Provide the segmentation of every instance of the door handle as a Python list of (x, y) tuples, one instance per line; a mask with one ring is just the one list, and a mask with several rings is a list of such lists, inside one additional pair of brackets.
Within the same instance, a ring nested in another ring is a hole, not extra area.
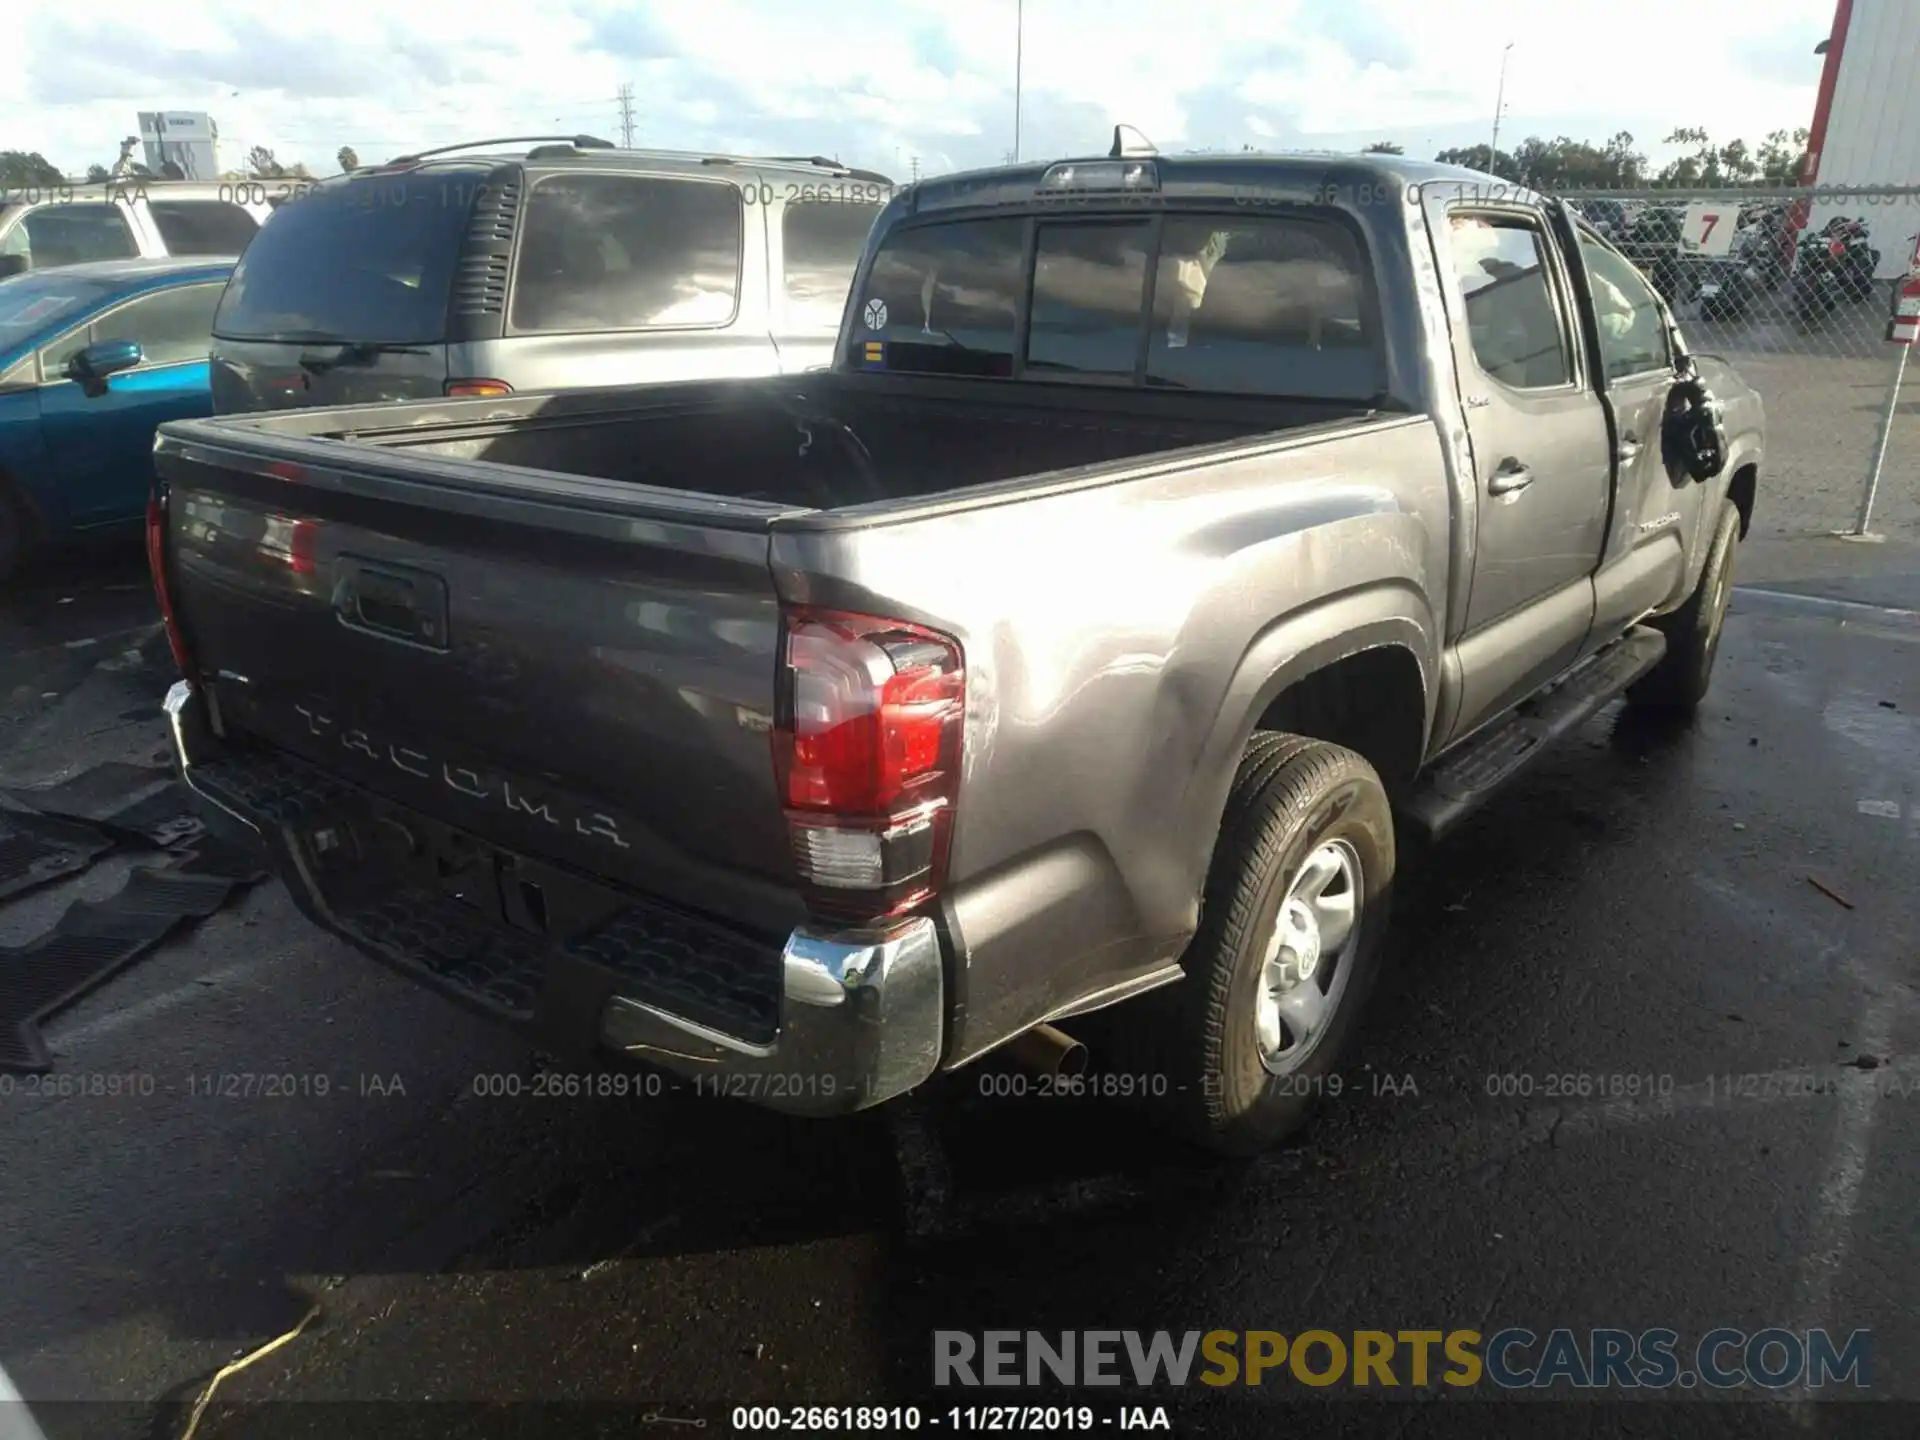
[(1488, 493), (1496, 498), (1517, 493), (1533, 483), (1533, 471), (1510, 457), (1501, 464), (1488, 481)]
[(1623, 437), (1617, 453), (1620, 464), (1628, 464), (1637, 458), (1642, 451), (1643, 445), (1636, 433), (1629, 431)]

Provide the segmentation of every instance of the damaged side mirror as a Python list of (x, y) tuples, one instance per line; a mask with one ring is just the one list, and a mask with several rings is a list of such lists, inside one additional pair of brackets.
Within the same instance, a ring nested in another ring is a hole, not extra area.
[(1729, 443), (1718, 402), (1691, 366), (1669, 393), (1663, 423), (1662, 440), (1665, 460), (1670, 471), (1677, 467), (1698, 483), (1715, 477), (1725, 468)]

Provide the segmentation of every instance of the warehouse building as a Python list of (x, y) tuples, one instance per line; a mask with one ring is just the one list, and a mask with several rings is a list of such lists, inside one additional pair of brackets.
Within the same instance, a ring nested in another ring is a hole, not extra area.
[[(1833, 26), (1825, 47), (1825, 62), (1811, 124), (1807, 182), (1817, 186), (1920, 186), (1920, 89), (1911, 72), (1920, 53), (1920, 0), (1837, 0)], [(1906, 272), (1920, 229), (1920, 195), (1869, 203), (1863, 198), (1817, 199), (1809, 223), (1816, 229), (1837, 215), (1857, 215), (1867, 220), (1880, 258), (1878, 276), (1889, 278)]]

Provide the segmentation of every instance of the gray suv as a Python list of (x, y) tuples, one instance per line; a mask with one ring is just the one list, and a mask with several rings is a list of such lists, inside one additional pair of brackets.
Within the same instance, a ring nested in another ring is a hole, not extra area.
[(279, 211), (242, 258), (216, 316), (210, 366), (215, 411), (225, 413), (456, 395), (487, 395), (685, 379), (768, 376), (822, 366), (829, 362), (855, 265), (874, 219), (894, 189), (887, 177), (822, 158), (760, 158), (622, 149), (577, 135), (508, 154), (503, 147), (552, 137), (487, 141), (414, 155), (321, 182)]

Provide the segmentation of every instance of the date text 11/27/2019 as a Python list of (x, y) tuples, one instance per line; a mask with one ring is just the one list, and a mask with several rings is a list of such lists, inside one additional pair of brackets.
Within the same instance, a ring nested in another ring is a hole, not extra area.
[(1173, 1428), (1165, 1406), (1126, 1405), (1109, 1408), (1079, 1405), (985, 1404), (926, 1410), (916, 1406), (736, 1406), (730, 1419), (734, 1431), (810, 1432), (837, 1433), (865, 1431), (893, 1434), (931, 1430), (965, 1432), (1075, 1433), (1109, 1430), (1170, 1432)]

